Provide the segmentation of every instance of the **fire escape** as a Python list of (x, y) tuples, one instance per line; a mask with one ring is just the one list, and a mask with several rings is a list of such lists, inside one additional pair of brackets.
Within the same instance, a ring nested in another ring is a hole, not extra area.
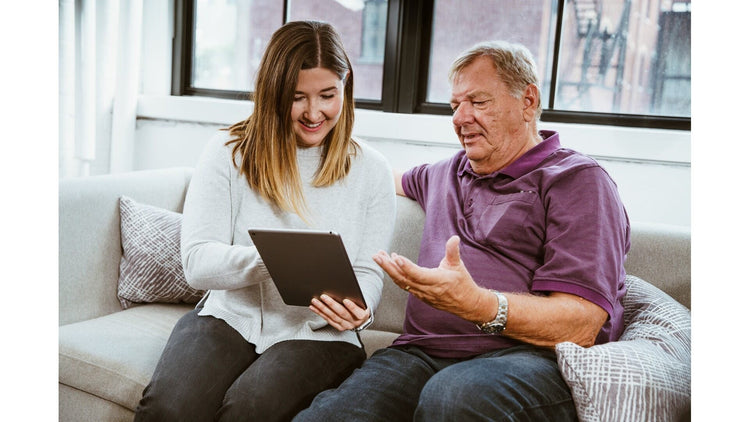
[[(613, 23), (603, 16), (601, 0), (568, 0), (569, 6), (573, 6), (577, 39), (573, 44), (578, 47), (579, 53), (575, 56), (580, 57), (580, 77), (576, 80), (562, 80), (565, 75), (561, 75), (560, 88), (573, 87), (577, 95), (567, 95), (566, 105), (571, 106), (577, 102), (584, 109), (590, 109), (590, 91), (592, 87), (613, 91), (613, 111), (618, 111), (622, 93), (621, 88), (623, 79), (628, 27), (631, 4), (631, 0), (626, 0), (617, 27), (613, 29)], [(611, 68), (615, 71), (614, 83), (606, 81), (606, 77)]]

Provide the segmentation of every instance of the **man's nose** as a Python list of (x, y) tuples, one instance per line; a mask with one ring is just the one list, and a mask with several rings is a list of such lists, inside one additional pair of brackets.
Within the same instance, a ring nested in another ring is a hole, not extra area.
[(473, 120), (473, 114), (471, 110), (471, 105), (468, 103), (459, 103), (454, 111), (452, 119), (455, 126), (460, 126), (469, 123)]

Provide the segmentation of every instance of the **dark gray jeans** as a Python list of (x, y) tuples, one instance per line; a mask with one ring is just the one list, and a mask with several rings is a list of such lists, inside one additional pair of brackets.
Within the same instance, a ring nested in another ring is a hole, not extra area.
[(442, 359), (430, 357), (416, 347), (397, 346), (379, 350), (335, 390), (328, 390), (319, 394), (308, 409), (298, 414), (294, 422), (347, 421), (380, 421), (385, 422), (410, 421), (578, 421), (571, 394), (558, 369), (554, 351), (527, 346), (517, 346), (467, 359)]
[(273, 421), (290, 420), (298, 412), (308, 406), (318, 392), (338, 386), (367, 356), (362, 349), (347, 342), (336, 342), (293, 340), (278, 343), (259, 355), (255, 352), (254, 347), (224, 321), (210, 316), (198, 316), (199, 309), (195, 309), (181, 318), (174, 328), (151, 379), (136, 410), (135, 421), (211, 421), (215, 420), (238, 421), (242, 420)]

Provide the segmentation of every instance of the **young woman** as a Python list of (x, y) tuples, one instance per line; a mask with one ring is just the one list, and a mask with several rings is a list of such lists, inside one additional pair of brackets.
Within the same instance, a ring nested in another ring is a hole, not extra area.
[[(182, 235), (182, 255), (186, 279), (193, 287), (210, 291), (200, 304), (177, 322), (136, 413), (135, 421), (150, 420), (287, 420), (306, 407), (318, 392), (336, 386), (364, 361), (365, 355), (356, 332), (368, 324), (380, 300), (383, 272), (371, 258), (377, 251), (388, 247), (395, 218), (395, 195), (390, 168), (382, 155), (351, 137), (354, 115), (352, 68), (335, 29), (323, 22), (289, 22), (273, 34), (259, 68), (254, 96), (254, 111), (248, 118), (215, 135), (205, 149), (194, 174), (185, 202)], [(329, 229), (341, 233), (368, 308), (363, 309), (346, 299), (341, 304), (325, 296), (306, 307), (285, 306), (246, 230), (252, 226)]]

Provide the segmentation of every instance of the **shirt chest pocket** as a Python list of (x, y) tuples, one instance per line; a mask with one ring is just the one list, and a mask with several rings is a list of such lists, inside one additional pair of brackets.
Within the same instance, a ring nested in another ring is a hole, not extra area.
[(535, 231), (533, 226), (534, 216), (538, 210), (536, 208), (540, 206), (540, 200), (537, 193), (532, 191), (520, 191), (520, 192), (496, 196), (478, 213), (474, 226), (477, 240), (483, 243), (496, 244), (502, 244), (520, 238), (527, 239), (535, 234), (527, 231)]

